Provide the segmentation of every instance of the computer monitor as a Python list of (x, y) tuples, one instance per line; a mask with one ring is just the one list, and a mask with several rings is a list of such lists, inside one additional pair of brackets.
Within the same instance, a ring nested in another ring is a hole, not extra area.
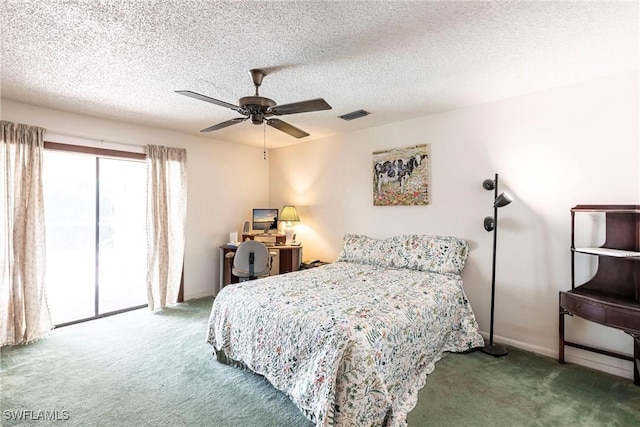
[(264, 208), (260, 209), (253, 209), (252, 220), (252, 230), (261, 230), (267, 233), (271, 230), (277, 230), (278, 226), (278, 209), (271, 209)]

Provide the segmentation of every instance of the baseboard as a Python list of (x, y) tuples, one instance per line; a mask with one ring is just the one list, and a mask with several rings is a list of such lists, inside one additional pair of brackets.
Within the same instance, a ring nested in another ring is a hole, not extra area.
[[(591, 352), (569, 347), (565, 347), (565, 361), (597, 370), (628, 379), (633, 379), (633, 364), (632, 362), (606, 356)], [(513, 347), (552, 358), (557, 360), (558, 356), (558, 350), (533, 345), (519, 341), (497, 336), (494, 335), (494, 342)], [(489, 334), (481, 333), (486, 340)]]

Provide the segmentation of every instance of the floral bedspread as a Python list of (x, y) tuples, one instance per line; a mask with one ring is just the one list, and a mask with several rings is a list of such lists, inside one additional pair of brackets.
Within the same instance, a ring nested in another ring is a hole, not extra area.
[(457, 352), (484, 345), (474, 315), (465, 295), (461, 277), (454, 274), (441, 274), (405, 269), (386, 269), (376, 266), (344, 262), (336, 262), (320, 267), (227, 286), (215, 297), (209, 321), (207, 341), (228, 358), (267, 378), (276, 388), (286, 393), (307, 417), (319, 426), (405, 426), (407, 414), (416, 406), (418, 392), (445, 352)]

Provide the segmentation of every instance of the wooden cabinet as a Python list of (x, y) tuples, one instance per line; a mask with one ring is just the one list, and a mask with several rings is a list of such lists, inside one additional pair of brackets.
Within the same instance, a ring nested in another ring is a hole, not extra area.
[[(559, 362), (564, 364), (564, 347), (569, 346), (631, 361), (634, 366), (634, 383), (640, 386), (640, 205), (578, 205), (571, 209), (571, 271), (572, 279), (571, 290), (559, 292)], [(587, 345), (565, 340), (565, 332), (564, 319), (565, 315), (574, 315), (607, 326), (619, 329), (630, 335), (634, 342), (634, 355), (630, 356)], [(576, 247), (576, 214), (582, 213), (604, 215), (605, 241), (601, 247)], [(594, 276), (587, 282), (579, 286), (575, 285), (575, 256), (594, 256), (598, 258), (598, 267)]]

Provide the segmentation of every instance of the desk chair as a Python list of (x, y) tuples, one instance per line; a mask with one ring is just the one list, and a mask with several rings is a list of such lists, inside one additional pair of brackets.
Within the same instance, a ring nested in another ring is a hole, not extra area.
[(233, 257), (233, 264), (232, 273), (240, 279), (240, 281), (252, 280), (262, 276), (269, 275), (272, 265), (272, 260), (273, 256), (278, 255), (274, 252), (270, 252), (264, 243), (254, 240), (247, 240), (239, 245), (235, 253), (228, 253), (226, 256), (230, 258)]

